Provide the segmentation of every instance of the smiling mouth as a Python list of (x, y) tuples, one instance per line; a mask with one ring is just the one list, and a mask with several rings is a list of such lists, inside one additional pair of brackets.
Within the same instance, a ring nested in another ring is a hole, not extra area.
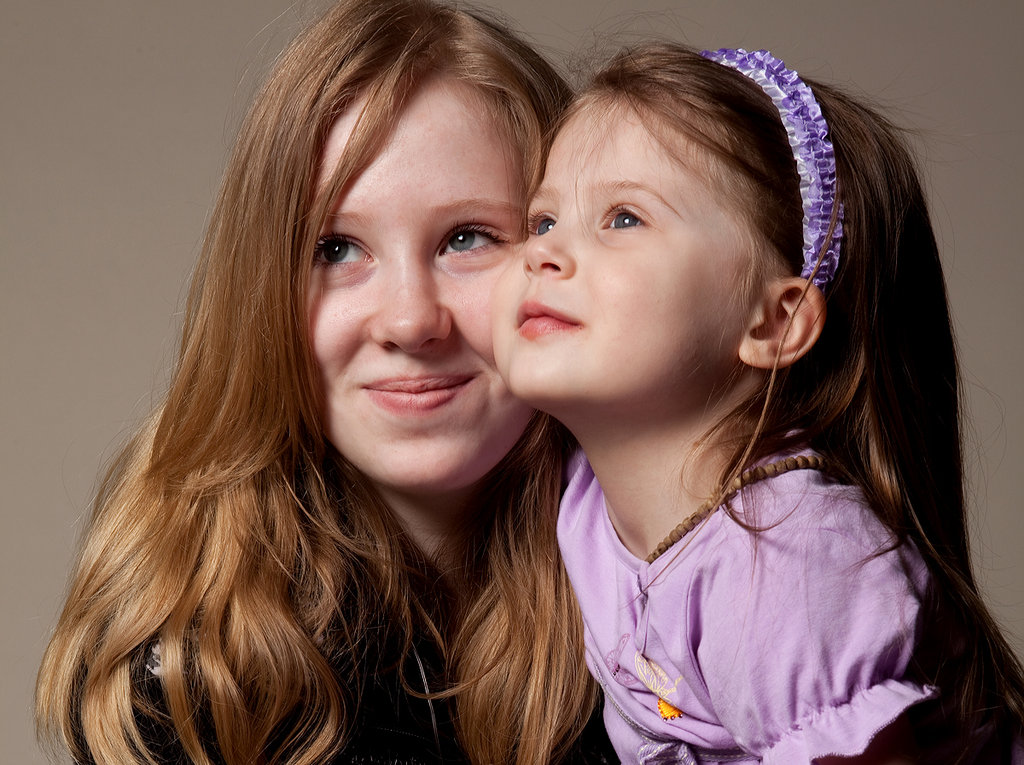
[(568, 316), (534, 301), (527, 301), (521, 307), (517, 317), (518, 333), (527, 340), (531, 340), (554, 334), (577, 330), (581, 327), (580, 323)]
[(472, 380), (475, 376), (467, 374), (406, 378), (395, 378), (379, 380), (364, 387), (371, 399), (381, 408), (392, 413), (403, 415), (429, 413), (442, 407), (457, 397)]

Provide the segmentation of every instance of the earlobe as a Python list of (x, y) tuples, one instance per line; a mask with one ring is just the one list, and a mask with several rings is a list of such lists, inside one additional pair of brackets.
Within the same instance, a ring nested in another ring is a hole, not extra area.
[(783, 368), (792, 365), (812, 348), (823, 330), (826, 314), (825, 297), (819, 288), (799, 277), (771, 280), (753, 311), (750, 324), (739, 348), (739, 359), (749, 366), (761, 369)]

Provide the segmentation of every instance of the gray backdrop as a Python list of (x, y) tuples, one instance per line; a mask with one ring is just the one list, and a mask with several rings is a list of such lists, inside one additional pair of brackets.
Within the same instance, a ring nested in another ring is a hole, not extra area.
[[(35, 671), (56, 615), (99, 467), (153, 403), (174, 353), (184, 288), (233, 134), (257, 82), (286, 40), (323, 5), (322, 0), (134, 0), (3, 0), (0, 6), (0, 375), (2, 502), (0, 549), (4, 625), (0, 637), (0, 763), (43, 763), (34, 741), (30, 711)], [(490, 0), (554, 58), (631, 30), (654, 31), (703, 47), (768, 47), (799, 71), (874, 96), (900, 123), (916, 128), (950, 286), (972, 418), (967, 455), (972, 478), (974, 547), (987, 599), (1024, 654), (1024, 541), (1016, 479), (1024, 462), (1024, 402), (1019, 381), (1024, 370), (1024, 263), (1017, 233), (1024, 207), (1024, 105), (1020, 83), (1024, 70), (1024, 3), (869, 0), (858, 3), (689, 1)]]

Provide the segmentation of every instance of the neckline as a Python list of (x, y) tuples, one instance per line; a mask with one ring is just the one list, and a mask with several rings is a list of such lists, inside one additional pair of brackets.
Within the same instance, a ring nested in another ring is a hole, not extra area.
[(743, 488), (759, 481), (795, 470), (810, 469), (820, 469), (825, 463), (825, 459), (817, 455), (797, 455), (767, 464), (754, 467), (742, 473), (734, 479), (727, 489), (716, 497), (706, 501), (669, 532), (666, 536), (642, 562), (651, 565), (662, 555), (709, 516), (713, 511), (724, 504)]

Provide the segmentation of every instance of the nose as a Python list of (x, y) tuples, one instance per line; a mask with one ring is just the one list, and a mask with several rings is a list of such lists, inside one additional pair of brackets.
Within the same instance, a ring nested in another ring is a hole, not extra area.
[(559, 234), (557, 225), (551, 228), (547, 233), (540, 235), (531, 235), (524, 245), (524, 266), (528, 276), (534, 277), (547, 276), (561, 278), (571, 277), (575, 273), (576, 262), (566, 245), (564, 234)]
[(375, 341), (388, 348), (397, 348), (410, 353), (421, 351), (449, 337), (452, 331), (453, 321), (451, 312), (442, 297), (436, 275), (426, 266), (404, 266), (396, 269), (396, 273), (389, 279), (371, 329)]

